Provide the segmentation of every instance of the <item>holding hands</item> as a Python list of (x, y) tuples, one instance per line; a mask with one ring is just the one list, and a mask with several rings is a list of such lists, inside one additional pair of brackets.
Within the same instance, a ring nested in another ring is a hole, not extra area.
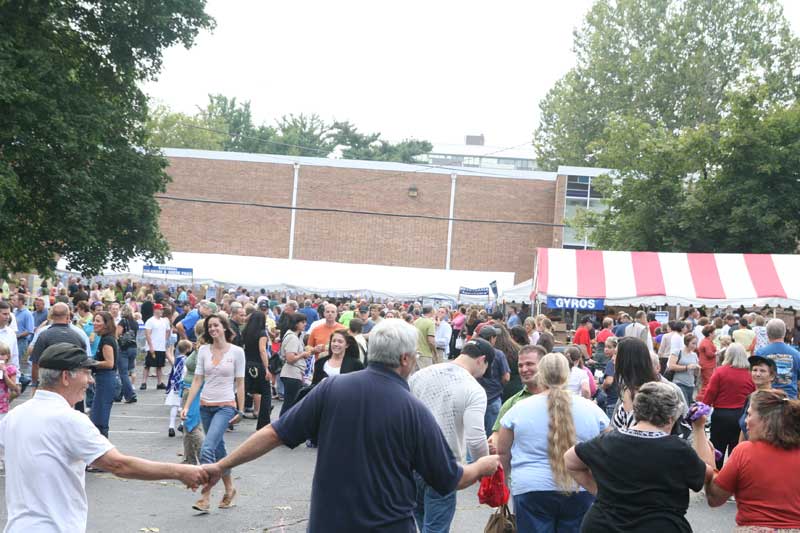
[(177, 470), (177, 474), (176, 478), (183, 483), (188, 488), (194, 491), (202, 485), (209, 483), (209, 476), (205, 469), (198, 466), (190, 465), (176, 465)]

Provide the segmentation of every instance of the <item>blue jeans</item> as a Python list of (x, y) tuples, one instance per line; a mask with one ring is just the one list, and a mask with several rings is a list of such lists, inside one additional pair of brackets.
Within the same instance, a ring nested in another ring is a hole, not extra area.
[(121, 383), (121, 393), (118, 397), (124, 397), (125, 400), (131, 400), (136, 398), (136, 394), (131, 383), (129, 373), (134, 371), (137, 352), (136, 345), (119, 350), (118, 359), (118, 372)]
[[(209, 464), (214, 463), (224, 458), (227, 454), (224, 441), (224, 437), (230, 421), (236, 414), (236, 409), (228, 406), (223, 407), (209, 406), (200, 405), (200, 417), (205, 433), (205, 437), (200, 452), (200, 464)], [(226, 470), (223, 475), (229, 475), (231, 470)]]
[(594, 497), (589, 493), (584, 491), (567, 495), (556, 491), (534, 491), (513, 496), (518, 531), (528, 531), (540, 533), (578, 533), (584, 516), (594, 501)]
[(90, 415), (90, 419), (92, 422), (104, 436), (108, 437), (110, 415), (115, 395), (116, 381), (116, 372), (109, 370), (97, 372), (94, 377), (95, 383), (94, 397), (92, 403)]
[(488, 401), (485, 413), (484, 422), (487, 438), (492, 435), (492, 429), (496, 421), (502, 406), (502, 397), (498, 397), (493, 400)]
[[(27, 337), (17, 339), (20, 368), (19, 371), (22, 372), (23, 370), (22, 365), (26, 358), (27, 349), (29, 345), (29, 341), (32, 339), (32, 335)], [(30, 371), (32, 365), (31, 364), (30, 360), (28, 360), (25, 365), (26, 366), (26, 370)]]
[(419, 474), (415, 473), (416, 491), (416, 507), (414, 511), (415, 520), (420, 533), (448, 533), (455, 513), (457, 495), (456, 490), (446, 495), (441, 495), (426, 483)]

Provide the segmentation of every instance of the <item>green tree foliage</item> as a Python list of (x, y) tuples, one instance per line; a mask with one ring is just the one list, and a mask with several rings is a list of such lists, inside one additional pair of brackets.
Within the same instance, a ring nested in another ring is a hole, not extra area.
[(702, 0), (598, 0), (590, 10), (581, 29), (575, 33), (576, 66), (555, 84), (540, 104), (541, 120), (534, 138), (541, 168), (554, 169), (560, 164), (578, 165), (597, 164), (598, 158), (591, 146), (602, 138), (613, 117), (632, 117), (651, 125), (676, 130), (714, 124), (726, 113), (725, 94), (740, 89), (747, 80), (755, 78), (767, 87), (767, 101), (785, 103), (797, 97), (800, 91), (797, 75), (800, 70), (800, 45), (793, 35), (777, 0), (728, 0), (721, 2)]
[(201, 0), (166, 0), (158, 2), (59, 0), (28, 2), (10, 0), (0, 3), (0, 236), (0, 276), (12, 271), (51, 271), (58, 256), (66, 257), (70, 267), (94, 274), (105, 265), (120, 266), (133, 257), (162, 259), (168, 248), (158, 228), (159, 207), (153, 195), (166, 187), (165, 160), (147, 145), (144, 124), (147, 114), (147, 100), (137, 85), (159, 72), (164, 48), (178, 43), (190, 47), (200, 30), (213, 26)]
[(315, 114), (283, 115), (274, 126), (254, 125), (249, 101), (238, 103), (236, 99), (217, 94), (209, 96), (209, 104), (193, 115), (171, 112), (163, 106), (156, 107), (151, 115), (147, 125), (152, 146), (200, 149), (317, 157), (327, 157), (338, 147), (345, 159), (355, 159), (414, 163), (416, 156), (430, 152), (433, 146), (430, 142), (410, 139), (397, 143), (391, 143), (380, 138), (380, 133), (363, 134), (352, 124), (346, 121), (329, 124)]
[(380, 138), (380, 133), (368, 134), (359, 133), (356, 127), (348, 122), (336, 122), (333, 126), (333, 139), (335, 144), (342, 147), (342, 154), (345, 159), (353, 159), (415, 163), (417, 156), (430, 152), (433, 148), (431, 142), (411, 139), (407, 139), (397, 144), (390, 143)]
[(676, 132), (663, 126), (652, 126), (638, 119), (613, 120), (606, 129), (602, 149), (598, 149), (598, 160), (605, 166), (619, 170), (613, 175), (596, 179), (595, 184), (607, 198), (608, 209), (602, 213), (580, 212), (571, 223), (582, 230), (601, 249), (707, 252), (796, 253), (800, 234), (800, 102), (784, 105), (769, 102), (770, 89), (763, 85), (731, 96), (728, 115), (713, 127), (701, 126)]

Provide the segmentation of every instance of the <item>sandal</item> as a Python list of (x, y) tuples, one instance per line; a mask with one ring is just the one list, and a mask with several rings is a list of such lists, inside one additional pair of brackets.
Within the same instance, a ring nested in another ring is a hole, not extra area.
[(223, 498), (219, 505), (219, 509), (226, 509), (231, 508), (235, 506), (234, 500), (237, 494), (237, 492), (235, 488), (230, 495), (226, 493)]
[(209, 502), (204, 500), (200, 499), (192, 505), (192, 508), (197, 511), (201, 514), (208, 514), (210, 511), (210, 507)]

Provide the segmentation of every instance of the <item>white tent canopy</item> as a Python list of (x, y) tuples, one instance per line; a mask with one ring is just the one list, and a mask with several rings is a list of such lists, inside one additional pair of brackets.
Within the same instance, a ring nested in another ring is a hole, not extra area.
[[(128, 277), (157, 280), (170, 280), (179, 283), (197, 283), (221, 286), (241, 286), (253, 289), (285, 290), (298, 293), (317, 293), (331, 296), (344, 295), (390, 298), (410, 298), (424, 297), (456, 300), (461, 286), (473, 288), (488, 287), (490, 282), (496, 281), (499, 293), (513, 285), (514, 273), (430, 269), (360, 264), (309, 261), (232, 255), (173, 252), (171, 259), (164, 263), (168, 266), (194, 269), (192, 277), (171, 275), (163, 276), (148, 274), (143, 276), (144, 261), (132, 260), (127, 269), (120, 271), (107, 270), (102, 273), (102, 277)], [(58, 266), (59, 271), (66, 272), (66, 262), (62, 260)]]
[(501, 299), (508, 303), (512, 302), (523, 303), (531, 303), (531, 295), (533, 283), (532, 278), (513, 286), (501, 294)]

